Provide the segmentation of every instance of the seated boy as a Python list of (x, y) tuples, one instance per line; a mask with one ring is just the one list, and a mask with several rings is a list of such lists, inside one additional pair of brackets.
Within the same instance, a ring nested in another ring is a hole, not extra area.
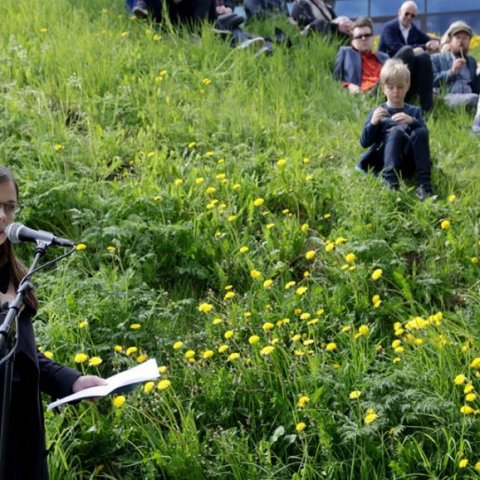
[(376, 174), (381, 173), (385, 184), (396, 191), (399, 187), (399, 175), (407, 178), (416, 174), (418, 186), (416, 192), (421, 201), (432, 195), (431, 178), (431, 165), (429, 147), (428, 131), (423, 121), (419, 108), (403, 102), (410, 85), (410, 72), (408, 68), (401, 60), (390, 59), (383, 65), (380, 75), (380, 81), (382, 89), (387, 98), (387, 102), (372, 110), (369, 114), (363, 129), (360, 140), (362, 147), (371, 147), (361, 158), (355, 169), (365, 172), (371, 169)]

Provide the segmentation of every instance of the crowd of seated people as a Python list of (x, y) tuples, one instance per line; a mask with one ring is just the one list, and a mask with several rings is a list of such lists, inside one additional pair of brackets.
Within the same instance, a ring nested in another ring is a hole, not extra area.
[[(434, 97), (442, 99), (447, 106), (477, 107), (472, 131), (480, 134), (480, 70), (475, 59), (469, 52), (473, 29), (463, 21), (453, 22), (441, 39), (433, 38), (420, 30), (414, 23), (418, 10), (417, 4), (410, 0), (401, 4), (396, 18), (384, 24), (380, 37), (378, 51), (374, 51), (373, 23), (369, 18), (361, 17), (353, 21), (343, 16), (337, 16), (333, 8), (323, 0), (294, 0), (290, 13), (285, 0), (244, 0), (244, 7), (247, 18), (269, 14), (291, 15), (290, 20), (301, 29), (302, 36), (315, 32), (339, 43), (333, 74), (350, 94), (384, 93), (388, 101), (371, 111), (365, 124), (361, 139), (362, 146), (370, 148), (362, 157), (356, 168), (364, 172), (372, 171), (383, 178), (384, 182), (393, 189), (398, 188), (398, 173), (408, 176), (415, 173), (418, 183), (417, 194), (421, 200), (432, 196), (428, 131), (421, 116), (432, 110)], [(167, 12), (173, 22), (197, 22), (203, 20), (230, 19), (234, 16), (235, 0), (126, 0), (133, 14), (142, 17), (150, 15), (156, 21), (162, 20), (162, 12)], [(420, 108), (409, 104), (418, 99)], [(239, 23), (233, 19), (237, 29)], [(340, 46), (349, 42), (350, 46)]]

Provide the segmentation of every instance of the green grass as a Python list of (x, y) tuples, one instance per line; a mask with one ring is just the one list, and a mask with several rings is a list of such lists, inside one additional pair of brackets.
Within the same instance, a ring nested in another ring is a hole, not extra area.
[[(106, 375), (135, 365), (140, 354), (156, 358), (171, 386), (165, 390), (128, 392), (125, 405), (117, 410), (109, 398), (68, 407), (46, 415), (51, 479), (324, 479), (475, 478), (479, 447), (478, 398), (466, 401), (464, 389), (468, 381), (479, 394), (479, 370), (470, 363), (479, 356), (480, 255), (478, 138), (471, 137), (472, 112), (450, 111), (439, 103), (428, 120), (437, 202), (418, 202), (410, 183), (394, 194), (371, 177), (355, 174), (353, 168), (361, 152), (358, 137), (374, 98), (350, 98), (330, 77), (336, 47), (318, 38), (304, 39), (283, 19), (252, 26), (270, 36), (277, 22), (292, 36), (293, 49), (276, 48), (272, 57), (256, 58), (249, 52), (233, 50), (205, 28), (201, 34), (173, 33), (126, 17), (122, 2), (10, 0), (1, 4), (2, 32), (0, 143), (2, 159), (20, 181), (23, 210), (20, 222), (86, 243), (88, 248), (35, 278), (42, 307), (35, 324), (39, 344), (59, 361), (73, 367), (76, 352), (103, 358), (101, 366), (76, 365), (81, 371)], [(17, 249), (27, 264), (32, 255), (31, 245)], [(370, 424), (364, 421), (369, 408), (377, 415)], [(374, 282), (370, 274), (380, 267), (384, 274)], [(459, 373), (468, 379), (460, 386), (453, 382)], [(475, 413), (465, 415), (459, 410), (466, 403)], [(213, 306), (210, 312), (198, 311), (203, 302)], [(372, 296), (379, 295), (381, 302), (375, 309)], [(249, 344), (251, 335), (258, 335), (259, 343)], [(350, 399), (350, 392), (359, 390), (360, 398)], [(470, 460), (465, 469), (458, 466), (463, 458)], [(138, 348), (130, 357), (125, 353), (128, 347)], [(299, 407), (302, 395), (310, 400)], [(446, 218), (451, 228), (440, 228)], [(215, 354), (204, 360), (207, 349)]]

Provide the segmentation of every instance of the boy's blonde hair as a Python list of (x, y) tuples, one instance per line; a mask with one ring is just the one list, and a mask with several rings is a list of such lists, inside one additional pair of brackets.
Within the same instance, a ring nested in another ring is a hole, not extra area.
[(410, 79), (411, 77), (410, 72), (406, 64), (404, 64), (401, 60), (397, 59), (390, 59), (385, 62), (382, 68), (380, 74), (380, 81), (382, 85), (388, 84), (391, 85), (403, 84), (410, 85)]

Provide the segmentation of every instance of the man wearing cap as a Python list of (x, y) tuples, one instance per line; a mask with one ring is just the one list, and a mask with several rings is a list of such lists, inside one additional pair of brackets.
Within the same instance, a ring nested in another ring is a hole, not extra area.
[(474, 57), (468, 54), (471, 39), (473, 35), (472, 28), (464, 22), (457, 21), (450, 26), (445, 35), (449, 40), (449, 51), (447, 52), (436, 54), (432, 56), (432, 63), (434, 75), (434, 85), (435, 89), (444, 88), (446, 89), (445, 102), (450, 106), (465, 105), (469, 105), (473, 106), (477, 104), (480, 91), (480, 77), (477, 73), (477, 63)]

